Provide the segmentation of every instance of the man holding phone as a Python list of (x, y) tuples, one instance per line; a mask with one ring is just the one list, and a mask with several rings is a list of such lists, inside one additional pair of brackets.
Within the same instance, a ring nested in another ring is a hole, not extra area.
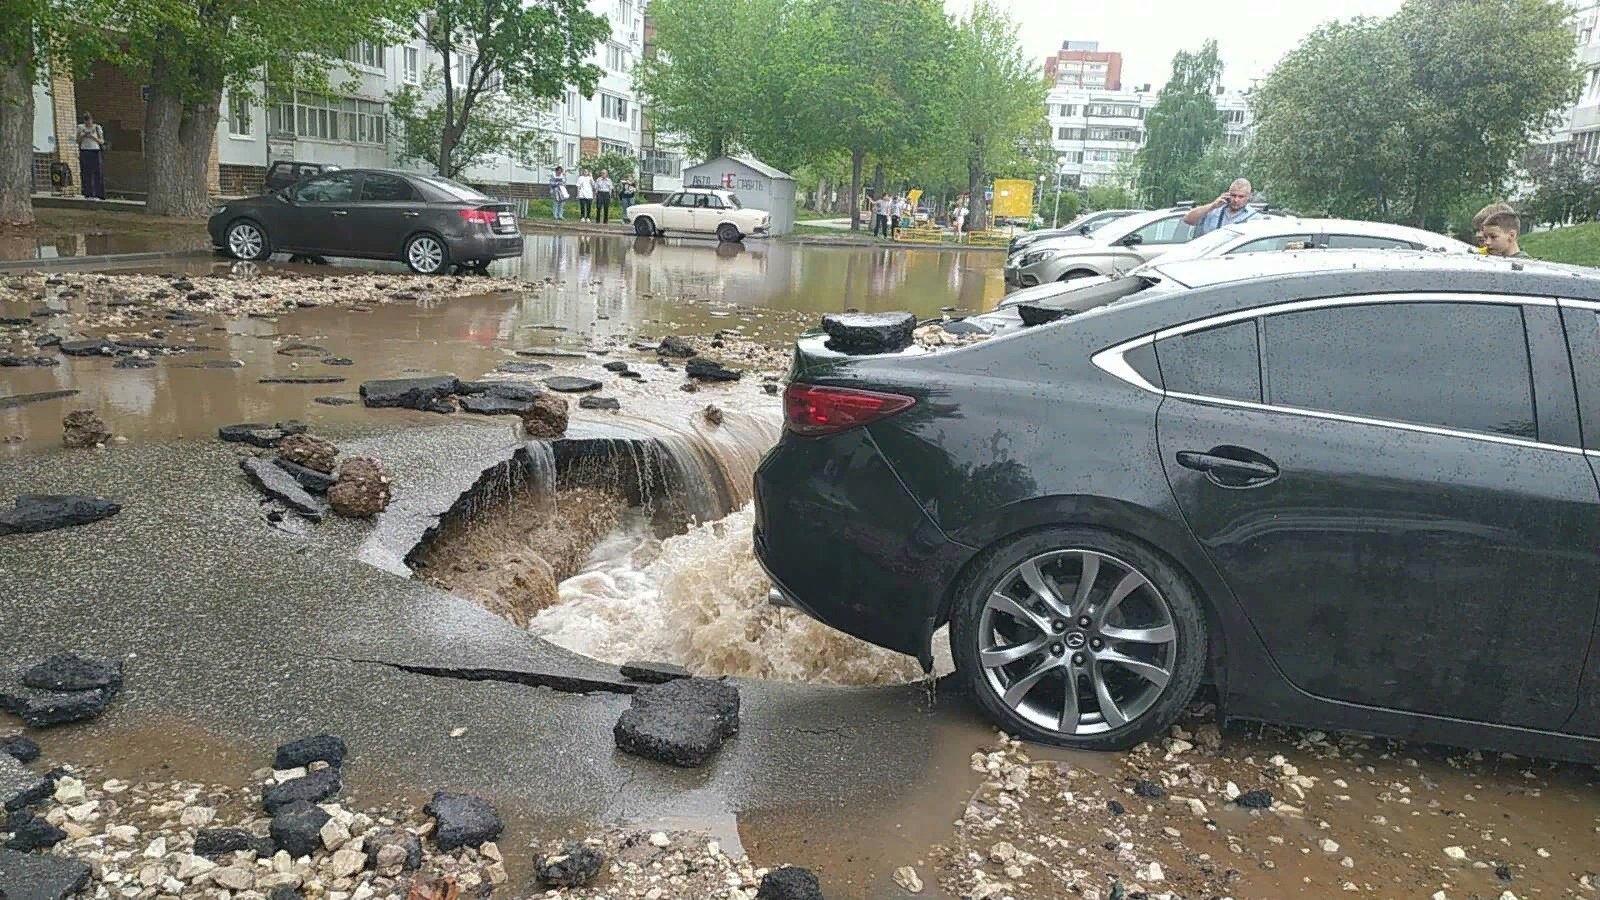
[(1185, 225), (1198, 226), (1196, 238), (1225, 225), (1247, 221), (1254, 217), (1255, 211), (1247, 206), (1253, 192), (1250, 182), (1242, 177), (1232, 182), (1228, 190), (1210, 204), (1193, 208), (1182, 218)]

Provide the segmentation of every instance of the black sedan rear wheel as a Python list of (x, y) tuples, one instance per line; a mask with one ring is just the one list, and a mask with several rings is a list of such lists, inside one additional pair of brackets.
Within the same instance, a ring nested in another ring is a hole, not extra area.
[(1207, 639), (1205, 617), (1193, 590), (1172, 565), (1148, 547), (1114, 534), (1090, 528), (1056, 528), (1025, 534), (989, 552), (961, 584), (951, 622), (952, 651), (957, 667), (978, 701), (1004, 730), (1029, 740), (1087, 750), (1125, 750), (1168, 729), (1192, 697), (1203, 675)]
[(408, 267), (418, 274), (429, 275), (441, 274), (447, 270), (450, 264), (450, 254), (447, 246), (442, 239), (432, 233), (421, 233), (410, 238), (405, 245), (403, 256)]
[(229, 255), (242, 260), (265, 260), (272, 254), (265, 230), (259, 223), (249, 219), (241, 219), (229, 224), (224, 236), (225, 247)]

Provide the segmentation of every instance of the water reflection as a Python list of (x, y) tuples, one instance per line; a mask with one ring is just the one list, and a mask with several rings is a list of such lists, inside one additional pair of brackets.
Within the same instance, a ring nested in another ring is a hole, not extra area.
[(936, 315), (944, 306), (983, 311), (992, 308), (1004, 293), (1000, 255), (981, 251), (950, 252), (931, 249), (834, 247), (751, 240), (739, 245), (688, 239), (625, 238), (606, 235), (529, 234), (522, 258), (498, 263), (492, 271), (500, 275), (560, 282), (578, 282), (581, 288), (607, 293), (623, 290), (634, 295), (789, 310), (820, 314), (854, 307), (866, 311), (910, 310), (922, 316)]

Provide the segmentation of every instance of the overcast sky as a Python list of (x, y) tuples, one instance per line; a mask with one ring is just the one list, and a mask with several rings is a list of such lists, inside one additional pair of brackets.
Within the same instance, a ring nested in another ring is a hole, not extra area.
[[(1180, 49), (1197, 49), (1207, 37), (1216, 38), (1224, 65), (1223, 82), (1229, 89), (1244, 89), (1252, 77), (1263, 77), (1283, 55), (1321, 22), (1363, 15), (1385, 16), (1399, 8), (1401, 0), (1311, 0), (1307, 2), (1261, 0), (994, 0), (1019, 23), (1023, 47), (1038, 64), (1065, 41), (1098, 41), (1102, 51), (1122, 52), (1124, 88), (1149, 83), (1158, 88), (1170, 72), (1171, 57)], [(973, 0), (945, 0), (947, 9), (959, 14), (970, 8)]]

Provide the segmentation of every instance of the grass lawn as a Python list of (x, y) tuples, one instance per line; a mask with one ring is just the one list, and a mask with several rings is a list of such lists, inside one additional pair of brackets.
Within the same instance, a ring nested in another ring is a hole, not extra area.
[(1526, 235), (1521, 238), (1521, 246), (1532, 257), (1547, 261), (1600, 267), (1600, 222), (1590, 222)]

